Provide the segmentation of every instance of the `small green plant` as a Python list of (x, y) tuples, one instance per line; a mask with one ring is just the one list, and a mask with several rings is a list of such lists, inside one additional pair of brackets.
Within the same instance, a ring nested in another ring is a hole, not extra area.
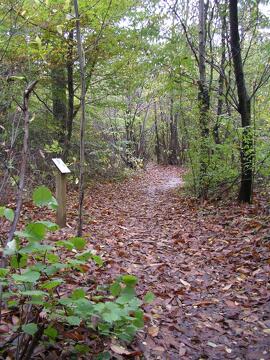
[[(84, 327), (103, 336), (113, 336), (127, 342), (131, 341), (138, 330), (144, 326), (142, 306), (143, 301), (137, 298), (135, 290), (137, 278), (131, 275), (121, 275), (109, 286), (103, 287), (101, 292), (88, 294), (83, 287), (67, 291), (68, 280), (70, 272), (77, 273), (84, 273), (88, 262), (92, 261), (98, 266), (102, 266), (103, 262), (101, 258), (86, 248), (86, 240), (80, 237), (74, 237), (67, 240), (59, 240), (52, 245), (45, 241), (46, 233), (59, 229), (55, 223), (45, 220), (32, 222), (26, 225), (24, 229), (15, 233), (15, 238), (6, 245), (3, 251), (7, 266), (0, 268), (0, 283), (3, 288), (1, 309), (4, 305), (18, 314), (19, 321), (13, 329), (16, 342), (6, 341), (2, 350), (4, 354), (7, 346), (17, 352), (16, 358), (23, 359), (29, 359), (38, 343), (49, 344), (57, 342), (59, 334), (59, 325), (66, 327)], [(46, 206), (55, 210), (57, 204), (49, 189), (42, 186), (34, 191), (33, 200), (36, 206)], [(0, 215), (12, 222), (14, 215), (11, 209), (0, 207)], [(85, 344), (74, 344), (74, 352), (85, 352), (87, 347)], [(153, 294), (149, 293), (144, 297), (144, 302), (150, 302)]]

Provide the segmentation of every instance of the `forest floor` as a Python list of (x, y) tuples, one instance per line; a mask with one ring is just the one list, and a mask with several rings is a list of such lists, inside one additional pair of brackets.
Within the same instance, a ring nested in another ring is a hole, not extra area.
[[(185, 195), (181, 187), (183, 170), (176, 167), (151, 166), (137, 175), (122, 182), (97, 184), (86, 190), (85, 199), (85, 217), (84, 234), (89, 243), (89, 247), (96, 250), (105, 262), (105, 266), (88, 273), (94, 283), (109, 283), (120, 274), (132, 274), (138, 277), (138, 294), (142, 295), (151, 290), (156, 297), (153, 303), (145, 307), (147, 321), (144, 330), (140, 332), (130, 348), (142, 354), (142, 359), (214, 359), (246, 359), (255, 360), (270, 359), (270, 288), (269, 284), (270, 252), (269, 214), (267, 213), (265, 203), (256, 198), (253, 205), (239, 205), (228, 199), (224, 202), (200, 202)], [(68, 227), (51, 236), (52, 240), (75, 235), (77, 209), (76, 202), (71, 196), (68, 200)], [(117, 359), (123, 358), (119, 354)]]

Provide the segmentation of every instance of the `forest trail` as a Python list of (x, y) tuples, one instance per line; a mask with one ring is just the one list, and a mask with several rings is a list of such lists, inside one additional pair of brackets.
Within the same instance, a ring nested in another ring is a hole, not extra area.
[[(258, 205), (240, 207), (236, 204), (219, 204), (219, 208), (210, 203), (201, 204), (194, 200), (187, 198), (176, 189), (182, 184), (181, 176), (183, 171), (175, 167), (150, 166), (145, 172), (119, 183), (99, 184), (86, 191), (85, 235), (89, 240), (89, 246), (97, 251), (106, 262), (106, 266), (91, 274), (96, 282), (107, 283), (120, 274), (128, 273), (136, 275), (139, 279), (138, 294), (142, 295), (151, 290), (156, 296), (155, 302), (146, 308), (148, 314), (145, 330), (140, 333), (134, 347), (143, 352), (144, 359), (269, 359), (270, 310), (269, 306), (270, 294), (268, 284), (269, 262), (269, 243), (263, 239), (268, 235), (266, 222), (262, 223), (260, 219), (270, 222)], [(70, 208), (70, 218), (77, 210)]]

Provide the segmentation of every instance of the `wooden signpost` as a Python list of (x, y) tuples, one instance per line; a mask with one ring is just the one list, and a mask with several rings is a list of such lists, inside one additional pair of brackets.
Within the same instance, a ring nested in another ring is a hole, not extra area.
[(56, 213), (56, 222), (61, 228), (66, 226), (66, 176), (71, 172), (64, 162), (59, 158), (53, 158), (52, 160), (58, 171), (57, 170), (56, 177), (56, 198), (58, 203), (58, 207)]

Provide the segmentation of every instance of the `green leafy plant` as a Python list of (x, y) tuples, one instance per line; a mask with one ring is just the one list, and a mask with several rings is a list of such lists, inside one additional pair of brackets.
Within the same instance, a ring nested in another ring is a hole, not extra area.
[[(60, 240), (51, 245), (45, 239), (47, 233), (59, 229), (55, 223), (45, 220), (32, 222), (26, 225), (24, 229), (15, 233), (14, 239), (7, 244), (4, 250), (4, 254), (8, 265), (4, 268), (0, 268), (0, 283), (3, 289), (2, 297), (8, 307), (19, 315), (20, 321), (14, 329), (14, 333), (18, 338), (19, 353), (22, 359), (29, 357), (29, 347), (33, 350), (40, 341), (52, 343), (57, 341), (59, 324), (69, 327), (83, 326), (103, 336), (113, 336), (128, 342), (132, 340), (137, 331), (144, 326), (142, 305), (143, 301), (137, 298), (135, 290), (137, 278), (131, 275), (121, 275), (110, 286), (104, 287), (100, 293), (87, 294), (84, 288), (76, 288), (68, 293), (66, 289), (70, 272), (79, 273), (84, 273), (88, 262), (92, 261), (98, 266), (103, 266), (103, 259), (86, 248), (86, 240), (80, 237), (74, 237), (67, 240)], [(57, 204), (49, 189), (42, 186), (34, 191), (33, 200), (36, 206), (46, 206), (54, 209)], [(0, 215), (5, 217), (10, 221), (14, 220), (12, 210), (5, 208), (0, 208)], [(76, 344), (75, 352), (86, 351), (85, 344)], [(146, 303), (154, 298), (151, 294), (147, 294), (144, 299)]]

